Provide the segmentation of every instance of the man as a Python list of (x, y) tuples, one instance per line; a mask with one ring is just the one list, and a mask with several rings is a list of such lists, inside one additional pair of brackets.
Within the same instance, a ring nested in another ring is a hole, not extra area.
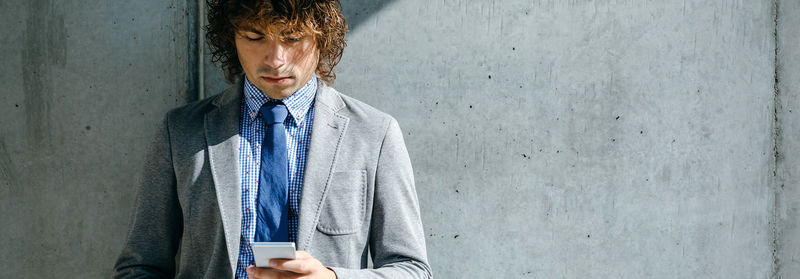
[[(431, 278), (410, 162), (398, 124), (393, 118), (365, 104), (341, 94), (327, 85), (335, 78), (333, 69), (341, 56), (346, 28), (338, 0), (321, 1), (301, 0), (269, 1), (219, 0), (209, 2), (208, 40), (216, 60), (221, 62), (227, 78), (237, 84), (220, 94), (170, 111), (166, 116), (149, 153), (126, 244), (115, 266), (115, 277), (246, 278)], [(251, 243), (257, 241), (293, 241), (299, 249), (294, 260), (271, 260), (269, 269), (254, 267)], [(374, 267), (367, 269), (370, 256)]]

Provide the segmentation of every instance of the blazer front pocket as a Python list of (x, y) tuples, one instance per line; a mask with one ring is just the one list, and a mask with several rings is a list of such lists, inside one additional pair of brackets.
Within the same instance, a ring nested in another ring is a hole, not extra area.
[(360, 229), (365, 215), (366, 183), (366, 170), (359, 170), (357, 171), (346, 171), (333, 173), (321, 211), (317, 228), (321, 232), (331, 235), (340, 235), (356, 233)]

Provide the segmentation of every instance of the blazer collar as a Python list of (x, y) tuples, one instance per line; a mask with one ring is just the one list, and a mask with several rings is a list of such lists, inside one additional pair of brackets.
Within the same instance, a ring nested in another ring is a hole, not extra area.
[(320, 108), (319, 104), (323, 105), (327, 109), (334, 113), (346, 106), (339, 92), (334, 89), (326, 84), (322, 80), (318, 78), (318, 90), (315, 101), (318, 105), (314, 108)]
[(334, 171), (335, 162), (341, 148), (341, 143), (346, 133), (349, 121), (348, 117), (339, 114), (339, 111), (346, 106), (339, 93), (319, 80), (319, 85), (315, 103), (314, 118), (311, 138), (301, 194), (297, 241), (298, 250), (304, 250), (313, 254), (311, 250), (312, 238), (319, 219), (320, 211), (326, 195), (331, 176)]
[(240, 143), (239, 127), (240, 121), (242, 89), (241, 79), (235, 85), (223, 92), (212, 101), (215, 107), (205, 114), (204, 124), (208, 150), (208, 157), (223, 227), (231, 270), (235, 274), (239, 251), (241, 217), (241, 179), (238, 158), (238, 151)]

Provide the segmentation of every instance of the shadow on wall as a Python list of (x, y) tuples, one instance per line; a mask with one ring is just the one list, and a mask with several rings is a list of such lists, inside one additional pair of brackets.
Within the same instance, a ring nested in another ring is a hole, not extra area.
[(343, 12), (350, 31), (354, 30), (360, 26), (363, 22), (378, 12), (389, 4), (396, 0), (341, 0), (342, 13)]

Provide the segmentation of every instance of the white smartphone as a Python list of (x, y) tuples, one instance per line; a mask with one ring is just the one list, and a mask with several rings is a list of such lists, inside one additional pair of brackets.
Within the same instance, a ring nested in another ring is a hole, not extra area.
[(269, 267), (269, 259), (295, 259), (295, 254), (296, 250), (294, 242), (252, 242), (251, 247), (254, 255), (256, 267)]

